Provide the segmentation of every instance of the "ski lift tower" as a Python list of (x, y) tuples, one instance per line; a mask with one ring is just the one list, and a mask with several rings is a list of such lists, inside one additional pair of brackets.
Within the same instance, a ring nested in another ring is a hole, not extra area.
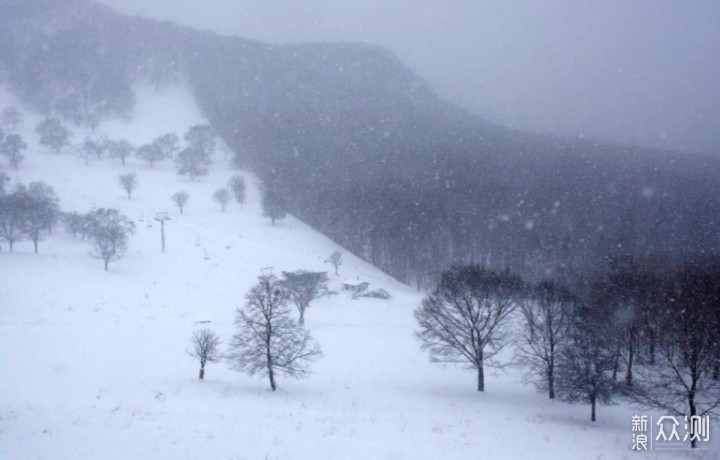
[(162, 252), (165, 252), (165, 239), (164, 226), (164, 222), (172, 219), (169, 217), (167, 212), (157, 212), (155, 218), (154, 216), (154, 220), (159, 221), (161, 225), (161, 236)]

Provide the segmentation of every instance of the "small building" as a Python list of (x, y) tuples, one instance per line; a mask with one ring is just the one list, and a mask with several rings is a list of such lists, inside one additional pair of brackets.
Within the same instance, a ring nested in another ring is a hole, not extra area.
[(357, 293), (366, 291), (369, 287), (370, 284), (367, 282), (358, 279), (356, 280), (346, 280), (342, 282), (342, 290), (353, 293)]

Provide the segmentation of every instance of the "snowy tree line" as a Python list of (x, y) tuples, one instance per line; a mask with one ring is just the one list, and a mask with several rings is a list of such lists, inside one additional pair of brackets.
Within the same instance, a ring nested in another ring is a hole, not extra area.
[[(477, 390), (484, 391), (484, 367), (517, 365), (525, 369), (528, 380), (552, 399), (588, 403), (591, 407), (591, 421), (596, 420), (596, 405), (621, 400), (680, 415), (689, 416), (715, 414), (720, 406), (720, 260), (710, 259), (668, 270), (630, 260), (615, 265), (609, 274), (590, 280), (575, 292), (551, 282), (528, 285), (518, 276), (507, 271), (497, 272), (479, 265), (457, 266), (444, 272), (438, 284), (415, 312), (419, 327), (416, 335), (433, 362), (461, 362), (477, 372)], [(512, 343), (515, 349), (515, 357), (502, 359), (501, 351)]]

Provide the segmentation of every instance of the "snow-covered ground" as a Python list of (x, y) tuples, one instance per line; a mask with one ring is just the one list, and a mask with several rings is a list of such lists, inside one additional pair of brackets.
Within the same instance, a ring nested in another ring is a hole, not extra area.
[[(101, 261), (88, 257), (88, 245), (59, 229), (40, 243), (40, 254), (33, 254), (30, 241), (17, 244), (14, 253), (0, 252), (0, 459), (429, 459), (545, 459), (720, 458), (718, 451), (695, 453), (640, 453), (631, 451), (631, 415), (650, 413), (618, 406), (598, 408), (598, 422), (589, 423), (589, 407), (552, 402), (525, 385), (518, 370), (488, 371), (485, 394), (475, 391), (474, 373), (460, 368), (429, 363), (413, 336), (413, 311), (423, 296), (346, 252), (338, 277), (324, 260), (338, 246), (291, 216), (273, 225), (261, 215), (255, 175), (230, 169), (230, 156), (217, 153), (209, 176), (193, 182), (175, 174), (174, 165), (167, 160), (151, 168), (133, 157), (125, 167), (116, 160), (93, 161), (88, 165), (67, 150), (59, 155), (38, 145), (33, 129), (40, 117), (27, 111), (21, 133), (30, 147), (17, 173), (1, 165), (18, 182), (45, 181), (57, 190), (63, 210), (87, 211), (94, 207), (113, 207), (132, 218), (138, 227), (127, 254), (104, 272)], [(251, 378), (228, 369), (226, 363), (210, 363), (205, 381), (197, 381), (197, 364), (185, 352), (194, 329), (209, 326), (227, 340), (234, 332), (235, 309), (243, 305), (245, 293), (266, 266), (276, 273), (295, 269), (328, 270), (335, 291), (344, 278), (365, 280), (392, 293), (393, 300), (353, 300), (343, 293), (316, 301), (307, 312), (306, 324), (325, 352), (306, 381), (280, 380), (278, 392), (271, 392), (266, 379)], [(138, 87), (138, 106), (131, 121), (102, 123), (97, 133), (141, 144), (169, 131), (182, 135), (188, 126), (205, 121), (187, 89), (176, 87), (159, 91)], [(223, 214), (211, 194), (239, 172), (251, 188), (244, 209), (233, 203)], [(136, 172), (140, 184), (130, 201), (118, 184), (118, 174)], [(166, 223), (167, 253), (160, 250), (160, 227), (152, 218), (159, 211), (167, 211), (173, 220)], [(169, 196), (182, 189), (192, 195), (183, 216), (173, 207)], [(16, 103), (8, 93), (0, 94), (0, 107)], [(87, 135), (76, 130), (74, 143)]]

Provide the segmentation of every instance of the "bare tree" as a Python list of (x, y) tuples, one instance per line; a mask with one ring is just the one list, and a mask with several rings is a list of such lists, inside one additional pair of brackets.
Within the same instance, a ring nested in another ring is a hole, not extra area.
[(127, 193), (128, 199), (131, 199), (132, 192), (138, 187), (137, 176), (133, 173), (126, 173), (128, 174), (123, 174), (119, 176), (119, 182), (124, 191)]
[(19, 134), (11, 134), (6, 136), (0, 147), (0, 153), (8, 158), (8, 160), (14, 169), (17, 169), (19, 164), (24, 158), (21, 152), (27, 148), (27, 145)]
[(328, 293), (327, 284), (328, 278), (326, 272), (313, 272), (302, 270), (298, 270), (294, 272), (283, 272), (283, 278), (279, 283), (286, 291), (289, 298), (295, 305), (299, 313), (299, 324), (303, 326), (305, 312), (312, 301)]
[(531, 295), (526, 301), (521, 303), (521, 312), (524, 319), (517, 343), (516, 354), (516, 361), (527, 368), (529, 378), (533, 379), (538, 389), (542, 391), (547, 391), (550, 399), (555, 399), (555, 379), (558, 357), (562, 347), (567, 343), (573, 322), (573, 317), (577, 304), (576, 298), (568, 291), (549, 282), (544, 282), (534, 288)]
[(582, 311), (576, 315), (569, 342), (560, 350), (557, 369), (556, 387), (557, 395), (561, 400), (574, 403), (583, 402), (591, 405), (591, 421), (596, 421), (596, 407), (598, 402), (608, 404), (612, 402), (617, 391), (617, 386), (612, 376), (612, 371), (615, 361), (614, 344), (606, 341), (611, 326), (601, 315), (593, 314), (592, 309), (585, 306)]
[(210, 125), (196, 125), (189, 128), (187, 132), (185, 133), (184, 138), (190, 148), (200, 152), (203, 157), (209, 159), (215, 151), (216, 145), (216, 134)]
[(83, 230), (84, 221), (83, 217), (80, 213), (72, 211), (74, 212), (67, 212), (63, 213), (61, 219), (64, 225), (67, 232), (72, 233), (74, 239), (76, 238), (78, 233), (81, 233)]
[(262, 203), (263, 215), (270, 218), (273, 226), (275, 224), (276, 220), (284, 218), (286, 216), (288, 204), (285, 196), (278, 186), (278, 179), (272, 179), (264, 183), (261, 189), (262, 195)]
[(524, 294), (523, 282), (519, 277), (508, 272), (498, 273), (477, 265), (455, 266), (442, 274), (441, 279), (434, 291), (422, 301), (421, 306), (414, 312), (420, 328), (416, 333), (423, 349), (428, 351), (432, 362), (445, 362), (464, 363), (477, 371), (477, 391), (484, 391), (484, 365), (497, 367), (502, 365), (492, 359), (509, 343), (508, 320), (517, 307)]
[(40, 137), (39, 144), (53, 148), (56, 152), (60, 152), (60, 150), (70, 144), (69, 140), (71, 133), (58, 119), (52, 118), (47, 118), (38, 124), (35, 129)]
[(19, 125), (23, 122), (24, 118), (21, 112), (15, 107), (10, 106), (4, 108), (0, 114), (0, 124), (5, 127), (11, 129), (9, 130), (15, 131)]
[(185, 175), (189, 176), (191, 180), (195, 180), (195, 178), (208, 175), (208, 170), (206, 166), (211, 163), (209, 157), (205, 155), (204, 151), (198, 148), (192, 147), (187, 147), (178, 153), (175, 159), (175, 162), (177, 166), (177, 173), (180, 175)]
[(23, 189), (23, 193), (26, 193), (26, 205), (24, 211), (23, 227), (25, 234), (29, 236), (34, 245), (34, 252), (38, 253), (38, 243), (41, 237), (43, 230), (50, 230), (54, 222), (57, 220), (59, 212), (58, 207), (58, 198), (52, 187), (42, 182), (34, 182), (29, 184), (27, 190)]
[(127, 160), (133, 153), (135, 149), (128, 141), (124, 140), (107, 140), (106, 143), (106, 149), (109, 153), (110, 157), (119, 159), (124, 166)]
[(239, 332), (233, 336), (228, 357), (233, 369), (253, 375), (267, 373), (271, 388), (274, 392), (277, 387), (275, 374), (283, 374), (292, 378), (303, 378), (310, 374), (308, 364), (322, 356), (322, 352), (312, 339), (308, 331), (291, 319), (287, 303), (287, 295), (273, 275), (264, 275), (259, 277), (259, 282), (253, 286), (246, 296), (247, 301), (244, 309), (238, 309), (236, 323)]
[(94, 155), (98, 159), (102, 158), (106, 150), (106, 139), (94, 139), (87, 136), (80, 145), (79, 148), (82, 150), (85, 157), (88, 158)]
[[(716, 319), (717, 312), (720, 307), (720, 270), (699, 266), (685, 268), (679, 272), (666, 290), (666, 298), (660, 313), (657, 357), (654, 365), (636, 366), (635, 378), (630, 395), (635, 401), (647, 406), (669, 412), (674, 415), (694, 417), (706, 415), (717, 415), (720, 404), (720, 383), (713, 375), (720, 343)], [(690, 424), (691, 447), (696, 448), (697, 440), (694, 426)]]
[(228, 203), (230, 202), (231, 196), (230, 192), (226, 188), (222, 188), (215, 191), (213, 195), (214, 201), (220, 206), (222, 211), (224, 212)]
[(146, 144), (141, 146), (137, 149), (136, 154), (139, 158), (146, 162), (152, 169), (155, 163), (160, 161), (167, 157), (164, 153), (157, 145), (153, 144)]
[(185, 206), (190, 197), (188, 193), (181, 191), (173, 194), (171, 198), (174, 203), (179, 209), (180, 213), (182, 214)]
[(240, 204), (242, 210), (245, 201), (246, 195), (246, 185), (244, 179), (240, 175), (236, 175), (231, 177), (228, 183), (228, 187), (232, 192), (238, 204)]
[(12, 253), (14, 244), (22, 239), (25, 234), (24, 229), (25, 211), (27, 208), (28, 197), (24, 186), (18, 186), (13, 193), (5, 194), (0, 196), (0, 237), (8, 242), (9, 249)]
[(127, 249), (128, 236), (134, 233), (135, 227), (134, 223), (114, 209), (109, 209), (101, 208), (89, 213), (90, 225), (88, 233), (94, 248), (90, 251), (90, 256), (95, 258), (102, 259), (104, 263), (104, 268), (107, 272), (109, 262), (119, 259)]
[(179, 138), (176, 134), (172, 133), (167, 133), (169, 134), (162, 135), (153, 140), (151, 145), (158, 149), (166, 158), (172, 158), (174, 154), (179, 148)]
[(221, 342), (220, 338), (216, 333), (211, 330), (206, 328), (194, 332), (190, 341), (192, 349), (187, 350), (188, 354), (200, 362), (199, 379), (204, 380), (205, 372), (206, 363), (211, 362), (217, 362), (221, 357), (219, 346)]
[(331, 254), (328, 259), (328, 263), (329, 262), (333, 265), (335, 272), (336, 277), (338, 274), (338, 270), (339, 266), (341, 266), (343, 262), (343, 254), (340, 250), (336, 250), (331, 253)]

